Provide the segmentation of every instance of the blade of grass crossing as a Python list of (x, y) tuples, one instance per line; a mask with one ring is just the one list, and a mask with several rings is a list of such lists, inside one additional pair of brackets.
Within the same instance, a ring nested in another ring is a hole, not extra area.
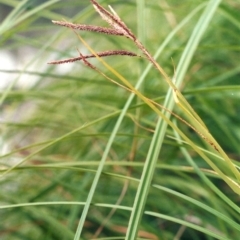
[[(112, 117), (119, 114), (119, 111), (117, 111), (99, 118), (91, 122), (81, 126), (63, 135), (58, 138), (54, 139), (51, 141), (46, 141), (43, 147), (37, 150), (21, 160), (21, 161), (14, 165), (9, 168), (3, 172), (0, 176), (0, 178), (4, 177), (5, 175), (9, 173), (16, 168), (25, 162), (30, 159), (37, 154), (51, 146), (69, 137), (77, 132), (78, 132), (86, 128), (104, 120), (108, 118), (108, 117)], [(10, 155), (8, 154), (4, 155), (6, 156)]]
[(196, 230), (200, 232), (204, 233), (208, 235), (208, 237), (210, 236), (216, 238), (214, 239), (223, 240), (233, 240), (225, 236), (222, 236), (216, 233), (213, 232), (215, 231), (209, 230), (207, 229), (195, 224), (179, 219), (166, 215), (153, 212), (147, 211), (145, 213), (151, 216), (157, 217), (161, 219), (164, 219), (171, 222), (179, 223), (179, 225), (187, 226), (188, 227)]
[[(126, 240), (135, 240), (137, 236), (138, 230), (145, 205), (156, 164), (165, 134), (167, 126), (167, 123), (160, 118), (157, 124), (155, 132), (150, 146), (138, 189), (135, 199), (127, 233)], [(180, 63), (177, 69), (177, 86), (179, 86), (182, 82), (193, 55), (201, 38), (209, 23), (216, 9), (221, 1), (211, 0), (208, 4), (198, 22), (192, 34), (181, 58)], [(171, 89), (169, 89), (164, 106), (171, 111), (174, 105), (174, 97)], [(170, 114), (163, 111), (163, 112), (168, 119)], [(203, 20), (206, 19), (206, 21)]]
[(240, 225), (231, 219), (227, 216), (213, 208), (199, 201), (185, 195), (174, 190), (158, 185), (154, 184), (153, 187), (154, 187), (165, 192), (167, 192), (174, 195), (175, 196), (183, 199), (189, 203), (190, 203), (201, 208), (210, 213), (221, 219), (225, 222), (229, 224), (229, 226), (233, 227), (239, 231), (240, 231)]
[[(182, 147), (180, 148), (183, 155), (188, 162), (194, 169), (195, 171), (202, 180), (212, 191), (232, 208), (237, 212), (240, 213), (240, 208), (225, 195), (224, 196), (223, 192), (218, 189), (209, 179), (199, 168), (192, 158), (191, 159), (191, 155), (190, 155), (185, 147)], [(174, 133), (177, 139), (179, 144), (181, 144), (181, 139), (179, 135), (175, 130)]]
[[(163, 141), (165, 135), (165, 131), (167, 127), (167, 122), (159, 118), (154, 135), (152, 139), (151, 143), (143, 170), (140, 182), (133, 206), (133, 210), (130, 218), (129, 225), (126, 237), (126, 240), (132, 239), (130, 240), (136, 239), (137, 235), (138, 229), (141, 219), (148, 193), (151, 183), (153, 175), (159, 154)], [(171, 99), (171, 92), (169, 90), (166, 98), (165, 105), (168, 106)], [(168, 119), (171, 113), (163, 111), (163, 112)]]

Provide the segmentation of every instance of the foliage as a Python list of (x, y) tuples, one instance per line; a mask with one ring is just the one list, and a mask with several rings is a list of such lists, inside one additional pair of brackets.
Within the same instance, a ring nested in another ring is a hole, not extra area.
[[(1, 220), (0, 229), (1, 239), (175, 239), (237, 239), (240, 231), (238, 202), (240, 190), (239, 183), (239, 141), (240, 137), (239, 118), (239, 88), (237, 80), (240, 70), (238, 65), (240, 20), (238, 16), (240, 4), (230, 0), (222, 2), (218, 0), (200, 1), (146, 1), (142, 0), (132, 1), (107, 0), (103, 1), (49, 1), (42, 3), (35, 1), (2, 1), (0, 3), (10, 6), (11, 10), (0, 26), (0, 47), (13, 52), (28, 46), (36, 50), (22, 69), (0, 70), (15, 79), (2, 92), (2, 145), (7, 147), (1, 158), (1, 204), (0, 208)], [(31, 76), (32, 84), (27, 88), (20, 88), (19, 79)], [(58, 63), (63, 59), (70, 59), (69, 63), (53, 65), (47, 63), (51, 62)], [(80, 29), (89, 31), (78, 31), (72, 23), (85, 24)], [(69, 28), (53, 25), (50, 20), (65, 26)], [(113, 11), (107, 9), (109, 3)], [(94, 11), (93, 4), (100, 16)], [(102, 33), (107, 30), (108, 36)]]

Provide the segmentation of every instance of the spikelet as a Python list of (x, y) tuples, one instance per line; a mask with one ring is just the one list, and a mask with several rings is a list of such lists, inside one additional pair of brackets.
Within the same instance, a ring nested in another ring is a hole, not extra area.
[[(96, 54), (100, 57), (104, 57), (116, 55), (126, 56), (130, 56), (132, 57), (136, 56), (141, 57), (136, 54), (132, 52), (124, 50), (108, 50), (110, 51), (105, 51), (97, 53)], [(88, 55), (84, 55), (80, 54), (80, 57), (70, 58), (63, 60), (52, 61), (47, 64), (59, 64), (70, 63), (86, 59), (91, 58), (95, 58), (95, 55), (92, 54)]]

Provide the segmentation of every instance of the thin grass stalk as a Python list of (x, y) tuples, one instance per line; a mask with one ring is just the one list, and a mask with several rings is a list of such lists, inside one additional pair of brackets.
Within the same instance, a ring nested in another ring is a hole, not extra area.
[[(231, 219), (220, 212), (196, 200), (185, 195), (165, 187), (154, 184), (152, 187), (171, 194), (175, 196), (185, 200), (213, 214), (217, 217), (222, 219), (225, 222), (233, 227), (239, 231), (240, 231), (240, 225), (235, 222)], [(59, 201), (51, 202), (53, 201), (49, 202), (31, 202), (16, 204), (11, 204), (3, 206), (0, 206), (0, 209), (6, 209), (17, 208), (38, 206), (65, 205), (73, 205), (84, 206), (85, 202), (63, 201)], [(93, 206), (98, 206), (108, 208), (112, 208), (124, 210), (131, 211), (131, 207), (116, 205), (112, 204), (94, 203)], [(47, 221), (51, 224), (54, 219), (48, 218)], [(54, 225), (57, 224), (59, 228), (60, 227), (62, 226), (58, 224), (59, 223), (54, 221)], [(139, 180), (135, 179), (131, 178), (131, 181), (137, 181)], [(149, 214), (148, 212), (144, 212), (144, 214)], [(119, 176), (114, 176), (117, 177)]]
[[(129, 225), (126, 237), (126, 240), (133, 239), (137, 237), (138, 230), (144, 209), (144, 208), (151, 183), (156, 166), (157, 161), (165, 135), (165, 131), (167, 127), (167, 122), (162, 120), (160, 117), (156, 126), (155, 130), (147, 156), (138, 188), (137, 193), (135, 197), (132, 213), (129, 221)], [(170, 101), (172, 94), (172, 90), (169, 90), (165, 101), (164, 106), (169, 107), (168, 101)], [(161, 114), (164, 114), (166, 118), (170, 118), (170, 113), (163, 110)]]
[[(206, 185), (219, 197), (225, 202), (232, 208), (237, 212), (240, 213), (240, 208), (234, 203), (221, 191), (210, 181), (206, 175), (202, 172), (194, 161), (191, 157), (191, 156), (188, 152), (185, 147), (181, 146), (180, 149), (188, 163), (192, 166), (194, 170)], [(179, 134), (175, 131), (174, 130), (174, 135), (175, 135), (177, 140), (179, 144), (182, 144), (181, 138)]]
[(201, 208), (219, 218), (229, 225), (229, 226), (233, 227), (239, 231), (240, 233), (240, 225), (234, 221), (226, 215), (207, 205), (201, 202), (183, 194), (171, 189), (155, 184), (152, 185), (152, 186), (160, 190), (171, 194), (185, 200), (185, 201), (190, 203)]
[(234, 25), (240, 29), (240, 23), (239, 18), (234, 18), (230, 13), (225, 10), (227, 9), (222, 8), (221, 7), (219, 12), (229, 21)]
[[(49, 202), (35, 202), (15, 204), (8, 205), (4, 206), (0, 206), (0, 209), (6, 209), (15, 208), (26, 207), (39, 206), (43, 206), (60, 205), (75, 205), (84, 206), (85, 204), (85, 202), (73, 201), (53, 201)], [(114, 208), (114, 207), (118, 209), (124, 210), (131, 211), (131, 207), (125, 206), (117, 206), (113, 204), (95, 203), (91, 204), (94, 206), (99, 206), (109, 208)], [(137, 179), (130, 179), (133, 181), (137, 181)]]
[[(229, 138), (229, 143), (237, 150), (239, 150), (239, 143), (234, 137), (229, 130), (229, 126), (223, 123), (218, 117), (218, 115), (215, 115), (213, 111), (212, 113), (211, 111), (207, 114), (209, 114), (216, 124), (217, 125), (222, 129), (223, 135), (227, 137), (228, 140)], [(204, 106), (208, 106), (206, 99), (202, 98), (201, 98), (197, 96), (197, 100), (203, 107), (203, 109), (208, 109)], [(226, 86), (223, 87), (226, 88)], [(239, 152), (240, 154), (240, 151), (238, 151)]]
[[(220, 83), (237, 74), (240, 73), (240, 66), (239, 66), (235, 67), (235, 68), (225, 72), (220, 75), (215, 77), (216, 78), (211, 79), (211, 81), (208, 81), (201, 84), (200, 87), (202, 86), (207, 89), (210, 89), (206, 87), (210, 87), (212, 86), (217, 87), (222, 87), (223, 89), (227, 87), (226, 85), (224, 86), (216, 86)], [(236, 85), (236, 87), (238, 86), (239, 88), (239, 85)]]
[(145, 213), (151, 216), (158, 217), (156, 218), (164, 219), (171, 222), (178, 223), (180, 225), (186, 226), (190, 228), (194, 229), (207, 235), (211, 237), (213, 237), (219, 240), (233, 240), (225, 236), (222, 236), (213, 232), (212, 230), (209, 230), (204, 227), (202, 227), (192, 223), (179, 219), (163, 214), (153, 212), (149, 211), (145, 211)]

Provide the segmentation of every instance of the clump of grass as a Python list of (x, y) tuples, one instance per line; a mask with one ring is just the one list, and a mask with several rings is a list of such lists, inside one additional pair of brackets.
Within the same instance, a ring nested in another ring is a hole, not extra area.
[[(118, 37), (123, 35), (129, 42), (120, 50), (106, 50), (97, 52), (77, 33), (77, 37), (92, 54), (83, 54), (81, 49), (78, 57), (48, 62), (54, 64), (72, 63), (80, 60), (90, 69), (87, 79), (77, 79), (76, 83), (69, 84), (57, 82), (46, 86), (39, 96), (33, 90), (28, 92), (35, 94), (36, 100), (46, 96), (45, 104), (39, 103), (36, 117), (31, 117), (22, 134), (28, 131), (28, 136), (38, 136), (35, 143), (15, 150), (2, 157), (20, 155), (21, 159), (17, 164), (3, 167), (3, 186), (9, 185), (15, 172), (21, 172), (20, 185), (16, 192), (24, 194), (24, 182), (32, 190), (39, 181), (42, 186), (25, 198), (11, 201), (11, 193), (7, 199), (8, 204), (1, 208), (10, 210), (3, 213), (11, 223), (12, 209), (17, 207), (21, 221), (28, 220), (34, 229), (25, 228), (27, 237), (30, 233), (41, 235), (47, 231), (47, 239), (54, 239), (64, 236), (65, 239), (92, 239), (100, 236), (113, 238), (128, 239), (146, 238), (151, 239), (206, 239), (210, 238), (223, 239), (234, 239), (239, 233), (240, 227), (238, 223), (239, 208), (236, 201), (239, 194), (239, 164), (227, 156), (224, 149), (212, 135), (211, 130), (193, 108), (191, 99), (187, 101), (183, 92), (184, 79), (202, 37), (214, 16), (221, 1), (209, 1), (196, 7), (170, 34), (159, 48), (155, 56), (151, 55), (147, 49), (133, 32), (111, 7), (107, 10), (95, 0), (91, 0), (91, 5), (111, 27), (103, 27), (96, 25), (75, 24), (67, 21), (53, 21), (53, 23), (72, 29), (106, 34), (111, 36), (116, 45), (120, 45)], [(168, 76), (156, 59), (179, 29), (204, 7), (204, 9), (185, 46), (172, 77)], [(126, 77), (117, 70), (120, 66), (113, 67), (101, 57), (117, 58), (116, 63), (123, 62), (130, 56), (135, 57), (135, 61), (149, 60), (145, 71), (141, 71), (139, 79), (135, 86), (128, 80), (131, 76), (130, 70)], [(154, 99), (147, 96), (147, 89), (151, 84), (147, 85), (151, 78), (145, 79), (150, 70), (155, 78), (159, 79), (163, 78), (167, 84), (167, 90), (160, 99), (165, 99), (163, 104), (158, 103), (159, 99)], [(143, 15), (145, 1), (138, 1), (139, 15)], [(117, 87), (111, 83), (117, 84), (124, 96), (113, 93)], [(137, 47), (136, 51), (128, 50), (133, 44)], [(91, 63), (89, 58), (96, 58), (99, 62)], [(15, 231), (16, 235), (24, 235), (23, 231)], [(133, 103), (135, 95), (141, 102)], [(144, 57), (138, 58), (137, 50)], [(33, 181), (29, 182), (29, 176), (33, 176)], [(109, 80), (111, 85), (106, 84), (105, 79)], [(47, 208), (51, 204), (55, 208)], [(72, 78), (66, 75), (66, 80)], [(131, 95), (126, 99), (126, 93)], [(145, 87), (141, 86), (145, 80)], [(100, 81), (94, 82), (97, 77)], [(40, 114), (46, 114), (46, 118)]]

